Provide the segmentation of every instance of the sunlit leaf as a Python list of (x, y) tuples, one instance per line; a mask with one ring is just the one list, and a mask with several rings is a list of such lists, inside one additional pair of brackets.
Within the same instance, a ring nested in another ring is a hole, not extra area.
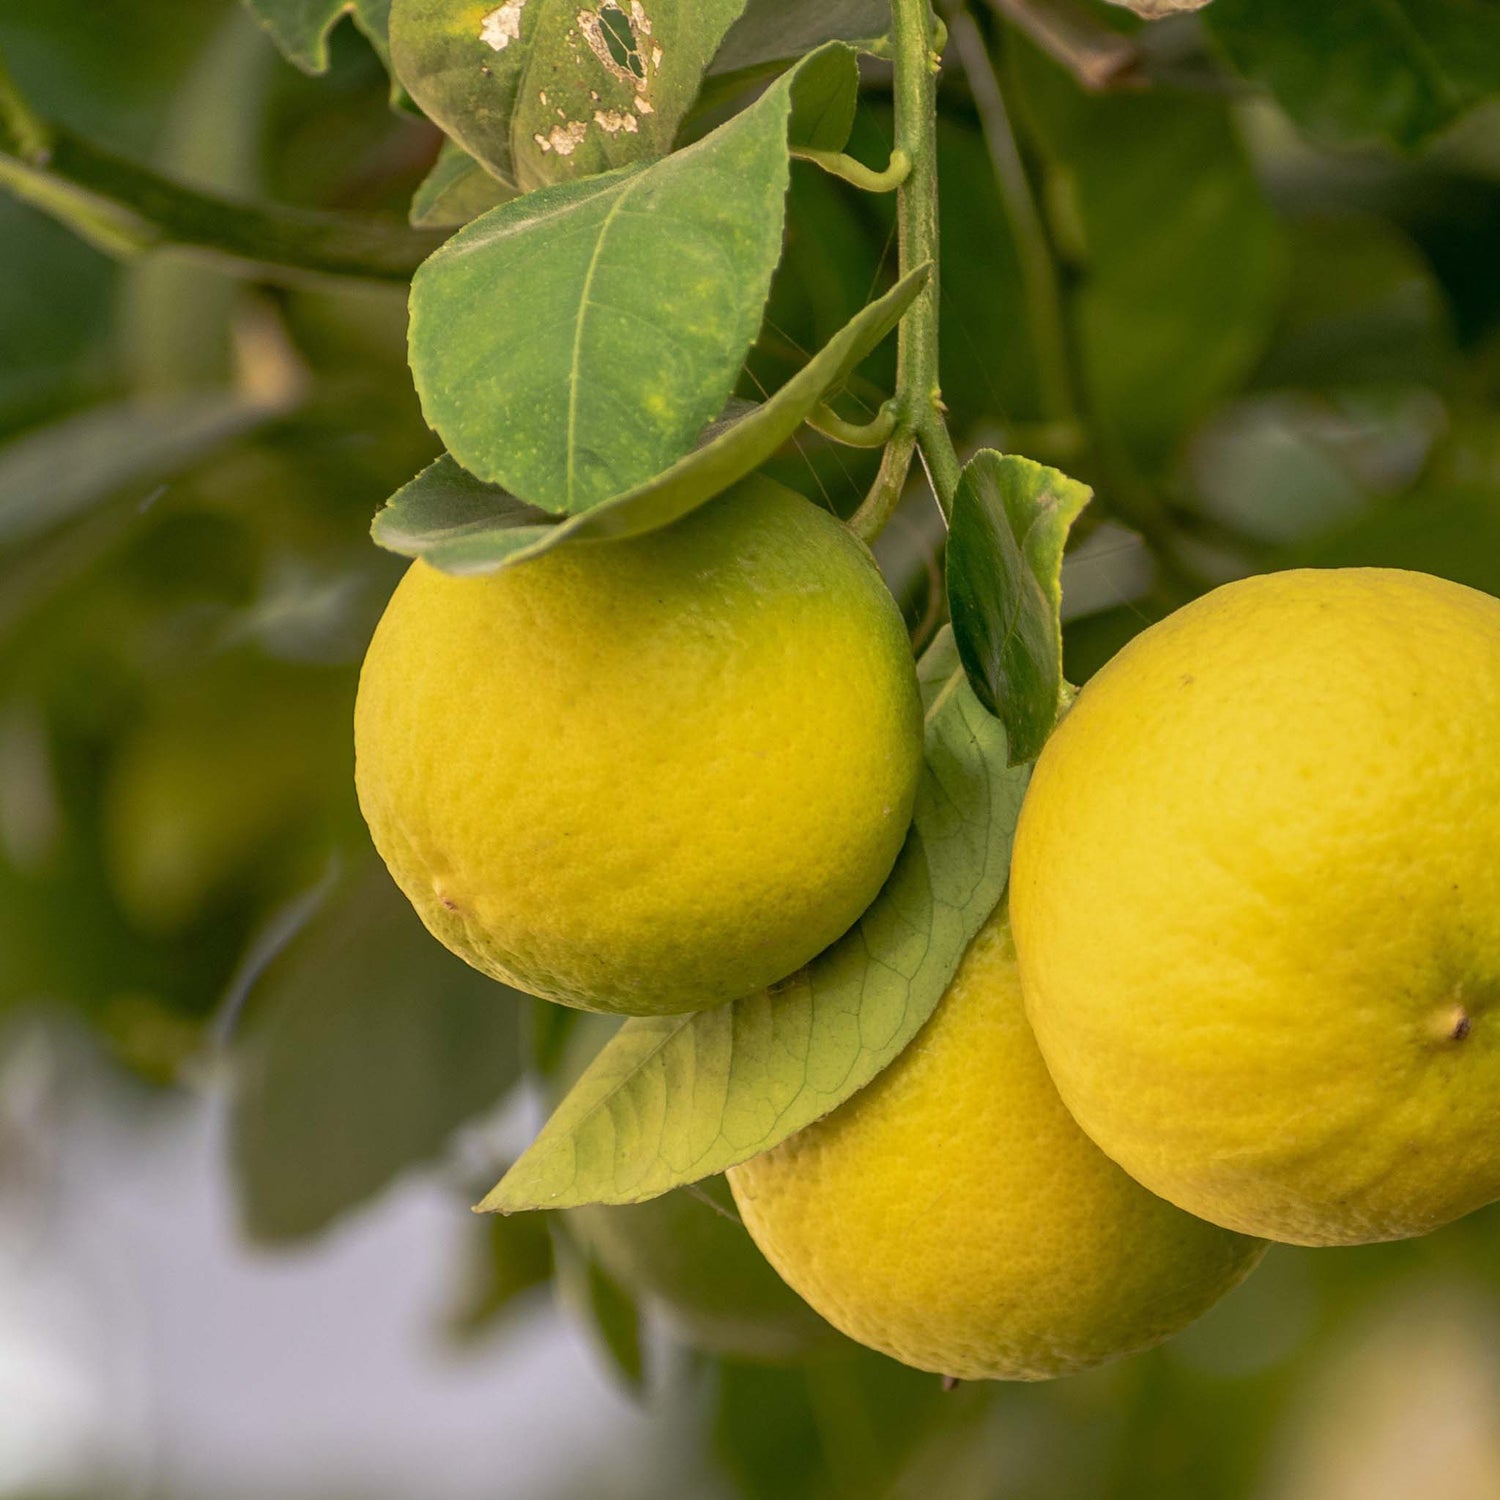
[(381, 546), (455, 573), (485, 572), (538, 555), (561, 543), (638, 535), (670, 523), (745, 477), (789, 439), (817, 402), (839, 386), (898, 320), (928, 277), (924, 266), (866, 308), (769, 399), (711, 427), (698, 447), (659, 476), (563, 522), (514, 498), (502, 488), (473, 478), (446, 454), (390, 499), (374, 521), (372, 533)]
[(898, 1055), (937, 1005), (968, 944), (1005, 889), (1013, 829), (1027, 777), (1025, 769), (1008, 769), (1004, 729), (972, 696), (949, 631), (925, 654), (919, 670), (927, 707), (926, 760), (912, 830), (885, 888), (853, 929), (805, 969), (769, 992), (688, 1016), (630, 1019), (621, 1027), (481, 1209), (501, 1212), (599, 1202), (635, 1202), (716, 1173), (770, 1147), (842, 1103)]
[(703, 428), (725, 405), (757, 328), (781, 247), (790, 140), (846, 138), (858, 79), (852, 52), (834, 43), (773, 84), (754, 105), (694, 145), (655, 164), (546, 188), (493, 210), (458, 233), (421, 268), (413, 282), (410, 357), (425, 414), (463, 469), (547, 510), (575, 514), (653, 478), (688, 451)]
[(371, 869), (352, 881), (277, 959), (249, 999), (252, 1010), (236, 1057), (238, 1072), (231, 1117), (231, 1156), (243, 1224), (259, 1240), (307, 1238), (386, 1187), (399, 1172), (435, 1157), (457, 1126), (496, 1103), (520, 1073), (517, 997), (472, 970), (433, 941), (383, 869)]
[(666, 155), (698, 88), (705, 68), (745, 0), (438, 0), (394, 0), (391, 17), (392, 52), (399, 77), (417, 103), (447, 134), (498, 175), (525, 190)]
[(1204, 14), (1209, 31), (1239, 71), (1269, 88), (1283, 108), (1307, 131), (1335, 142), (1383, 138), (1407, 148), (1419, 146), (1484, 98), (1500, 95), (1500, 11), (1485, 0), (1341, 0), (1335, 4), (1308, 5), (1299, 0), (1219, 0)]
[(1006, 726), (1012, 764), (1034, 760), (1056, 721), (1063, 687), (1060, 578), (1064, 545), (1071, 525), (1091, 497), (1090, 489), (1060, 472), (1027, 459), (983, 450), (966, 465), (953, 504), (947, 558), (947, 590), (957, 647), (975, 694)]

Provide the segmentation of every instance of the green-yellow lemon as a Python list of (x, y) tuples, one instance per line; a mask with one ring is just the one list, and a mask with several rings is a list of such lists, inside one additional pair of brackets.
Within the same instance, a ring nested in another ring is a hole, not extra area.
[(1059, 1100), (1026, 1023), (1008, 925), (1001, 907), (976, 937), (933, 1017), (903, 1053), (874, 1081), (827, 1117), (727, 1174), (744, 1223), (773, 1266), (829, 1322), (857, 1340), (917, 1367), (965, 1379), (1037, 1380), (1065, 1375), (1153, 1345), (1185, 1326), (1250, 1272), (1264, 1245), (1188, 1216), (1145, 1190), (1105, 1157), (1080, 1131)]
[(1087, 685), (1039, 759), (1020, 820), (1013, 861), (1011, 907), (1029, 1018), (1062, 1097), (1093, 1140), (1144, 1185), (1187, 1210), (1242, 1231), (1314, 1246), (1391, 1239), (1422, 1233), (1500, 1197), (1500, 600), (1427, 575), (1378, 569), (1292, 571), (1247, 579), (1213, 591), (1136, 638)]
[(914, 666), (900, 615), (867, 550), (839, 521), (788, 490), (757, 477), (666, 528), (632, 540), (573, 545), (487, 577), (450, 577), (418, 561), (404, 576), (375, 632), (362, 671), (355, 717), (356, 775), (361, 805), (380, 854), (432, 933), (478, 969), (539, 996), (598, 1011), (656, 1015), (700, 1009), (753, 992), (792, 973), (853, 925), (888, 875), (909, 825), (922, 754), (922, 718)]

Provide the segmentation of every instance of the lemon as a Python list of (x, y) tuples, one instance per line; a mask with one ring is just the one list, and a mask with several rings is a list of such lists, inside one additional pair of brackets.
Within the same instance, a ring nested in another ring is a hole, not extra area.
[(1011, 907), (1029, 1018), (1062, 1098), (1098, 1145), (1147, 1187), (1186, 1209), (1230, 1228), (1306, 1245), (1359, 1243), (1423, 1233), (1500, 1196), (1500, 600), (1430, 576), (1391, 570), (1291, 570), (1218, 588), (1136, 638), (1087, 685), (1039, 759), (1021, 816), (1013, 858)]
[(759, 477), (663, 529), (635, 539), (575, 545), (486, 577), (450, 577), (418, 561), (405, 574), (374, 634), (362, 672), (355, 718), (356, 776), (361, 805), (380, 854), (432, 933), (479, 970), (540, 996), (597, 1011), (655, 1015), (700, 1009), (756, 991), (796, 970), (853, 925), (888, 875), (909, 825), (922, 753), (922, 718), (914, 666), (900, 615), (866, 548), (829, 513)]
[(1058, 1099), (1025, 1020), (1009, 930), (1002, 907), (981, 929), (931, 1020), (893, 1064), (832, 1114), (727, 1174), (745, 1225), (775, 1268), (828, 1321), (852, 1337), (911, 1365), (956, 1377), (1033, 1380), (1065, 1375), (1157, 1343), (1190, 1322), (1251, 1271), (1264, 1246), (1182, 1213), (1141, 1188), (1087, 1140)]

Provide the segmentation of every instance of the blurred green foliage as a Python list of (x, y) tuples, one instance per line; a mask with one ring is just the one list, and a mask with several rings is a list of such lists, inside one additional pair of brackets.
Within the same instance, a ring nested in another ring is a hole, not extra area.
[[(522, 1005), (437, 951), (374, 869), (352, 795), (349, 712), (362, 647), (401, 566), (367, 541), (370, 512), (436, 454), (406, 372), (402, 290), (355, 281), (275, 288), (169, 252), (115, 263), (30, 207), (0, 198), (0, 1014), (45, 1006), (78, 1016), (145, 1088), (196, 1086), (225, 1064), (235, 1090), (234, 1179), (246, 1227), (265, 1240), (305, 1238), (369, 1200), (406, 1168), (443, 1155), (455, 1127), (500, 1104), (520, 1074)], [(1152, 572), (1106, 569), (1105, 607), (1068, 618), (1066, 668), (1080, 682), (1134, 633), (1194, 593), (1241, 572), (1306, 563), (1416, 566), (1500, 593), (1500, 28), (1492, 6), (1449, 0), (1342, 6), (1217, 0), (1201, 15), (1142, 31), (1115, 9), (1070, 6), (1074, 24), (1132, 36), (1144, 89), (1093, 92), (987, 9), (981, 18), (1062, 282), (1072, 380), (1066, 411), (1045, 401), (1022, 261), (964, 69), (950, 62), (942, 86), (944, 392), (962, 443), (991, 442), (1063, 465), (1098, 496), (1078, 540), (1109, 518), (1145, 536)], [(1466, 1367), (1465, 1322), (1493, 1315), (1500, 1218), (1492, 1209), (1423, 1242), (1342, 1252), (1276, 1251), (1248, 1284), (1168, 1348), (1057, 1386), (939, 1389), (935, 1381), (860, 1351), (780, 1367), (702, 1358), (652, 1365), (652, 1319), (566, 1230), (557, 1236), (558, 1279), (644, 1400), (680, 1401), (696, 1415), (706, 1467), (745, 1496), (1218, 1497), (1374, 1495), (1346, 1477), (1403, 1419), (1348, 1361), (1362, 1348), (1441, 1380)], [(52, 0), (11, 0), (0, 12), (0, 54), (39, 112), (204, 189), (322, 209), (401, 215), (439, 152), (439, 134), (408, 110), (391, 111), (383, 65), (351, 24), (334, 27), (322, 78), (287, 68), (232, 0), (126, 0), (81, 14)], [(787, 248), (740, 391), (772, 390), (852, 316), (891, 268), (892, 209), (799, 163), (793, 174)], [(503, 1338), (511, 1299), (548, 1279), (554, 1252), (537, 1225), (475, 1225), (476, 1268), (454, 1328)], [(915, 490), (880, 549), (913, 628), (930, 635), (941, 603), (930, 502)], [(869, 482), (872, 459), (804, 431), (770, 468), (844, 514)], [(874, 163), (891, 144), (888, 83), (870, 68), (851, 150)], [(892, 378), (887, 345), (840, 398), (850, 418), (871, 416)], [(1468, 1491), (1433, 1459), (1430, 1494), (1500, 1494), (1495, 1446)], [(303, 60), (316, 63), (330, 5), (309, 7)], [(1340, 1391), (1342, 1438), (1317, 1417)], [(1365, 21), (1406, 17), (1395, 41)]]

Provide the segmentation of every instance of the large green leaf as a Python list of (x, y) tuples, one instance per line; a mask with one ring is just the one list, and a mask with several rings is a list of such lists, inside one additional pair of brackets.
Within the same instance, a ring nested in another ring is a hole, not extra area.
[(387, 34), (391, 0), (243, 0), (287, 59), (308, 73), (323, 73), (328, 67), (328, 35), (344, 15), (352, 15), (356, 24), (387, 62), (389, 58)]
[(697, 94), (703, 72), (745, 0), (475, 0), (394, 0), (390, 41), (399, 78), (423, 110), (472, 155), (525, 191), (559, 180), (594, 175), (629, 163), (657, 158), (670, 151), (679, 124)]
[(241, 1216), (250, 1234), (265, 1241), (307, 1237), (381, 1190), (402, 1170), (436, 1156), (456, 1126), (499, 1101), (520, 1070), (517, 997), (476, 973), (433, 942), (383, 869), (373, 868), (357, 877), (275, 962), (251, 999), (255, 1011), (237, 1055), (239, 1074), (231, 1115), (231, 1150)]
[(968, 944), (1004, 892), (1012, 834), (1028, 772), (1007, 768), (1004, 730), (969, 690), (950, 632), (944, 632), (924, 656), (920, 672), (927, 709), (926, 761), (912, 830), (886, 886), (853, 929), (804, 970), (768, 992), (690, 1016), (628, 1019), (590, 1066), (534, 1142), (480, 1206), (499, 1212), (642, 1200), (723, 1170), (773, 1145), (831, 1110), (877, 1075), (913, 1037), (940, 1000)]
[(1340, 0), (1334, 4), (1307, 4), (1300, 0), (1217, 0), (1204, 15), (1210, 31), (1239, 72), (1269, 88), (1286, 111), (1307, 131), (1338, 142), (1382, 137), (1406, 148), (1421, 145), (1482, 99), (1500, 94), (1500, 9), (1488, 0)]
[(1057, 718), (1063, 687), (1060, 578), (1064, 546), (1070, 527), (1093, 493), (1088, 487), (1032, 460), (982, 450), (966, 465), (953, 504), (947, 553), (947, 589), (956, 643), (970, 684), (982, 703), (1006, 725), (1011, 763), (1029, 762), (1038, 755)]
[(1051, 174), (1052, 202), (1082, 242), (1070, 247), (1080, 262), (1075, 306), (1084, 382), (1098, 421), (1144, 465), (1166, 465), (1186, 429), (1246, 376), (1262, 349), (1274, 315), (1282, 262), (1281, 237), (1235, 130), (1227, 101), (1164, 89), (1090, 96), (1054, 63), (1018, 40), (1009, 50), (1017, 96), (1038, 137)]
[(748, 475), (787, 441), (819, 400), (838, 387), (896, 323), (927, 279), (928, 269), (923, 266), (861, 312), (770, 399), (709, 428), (697, 449), (651, 480), (564, 521), (516, 499), (502, 488), (476, 479), (445, 454), (393, 497), (376, 517), (371, 531), (379, 545), (454, 573), (486, 572), (539, 555), (561, 543), (638, 535), (674, 521)]
[(778, 81), (751, 107), (697, 143), (653, 165), (555, 185), (494, 209), (458, 233), (421, 268), (413, 283), (409, 357), (425, 414), (461, 467), (550, 512), (577, 513), (653, 478), (682, 456), (727, 400), (757, 328), (781, 248), (790, 141), (827, 145), (847, 139), (858, 80), (853, 52), (832, 43)]

